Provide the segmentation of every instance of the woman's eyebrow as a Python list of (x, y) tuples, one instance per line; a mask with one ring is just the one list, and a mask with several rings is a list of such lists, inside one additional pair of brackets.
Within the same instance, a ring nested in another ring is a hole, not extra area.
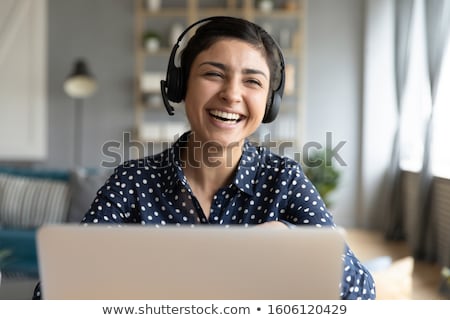
[[(200, 66), (206, 65), (210, 65), (218, 68), (224, 71), (228, 71), (226, 70), (228, 69), (226, 65), (218, 62), (210, 61), (205, 61), (200, 64)], [(268, 77), (263, 71), (256, 69), (251, 68), (247, 68), (243, 70), (243, 74), (259, 74), (263, 76), (267, 79), (268, 79)]]

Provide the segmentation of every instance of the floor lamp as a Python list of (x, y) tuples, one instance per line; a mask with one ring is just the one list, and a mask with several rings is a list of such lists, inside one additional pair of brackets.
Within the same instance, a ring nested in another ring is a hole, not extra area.
[(64, 84), (64, 92), (70, 97), (74, 99), (75, 105), (75, 114), (74, 137), (74, 166), (78, 167), (82, 166), (82, 136), (83, 132), (82, 128), (83, 110), (84, 99), (90, 97), (97, 89), (97, 84), (95, 79), (89, 71), (86, 61), (83, 59), (77, 59), (74, 64), (72, 71), (65, 81)]

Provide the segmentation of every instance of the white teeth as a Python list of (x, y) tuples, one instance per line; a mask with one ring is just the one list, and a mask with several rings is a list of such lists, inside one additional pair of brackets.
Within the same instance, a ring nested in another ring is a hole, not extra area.
[(224, 111), (215, 110), (211, 110), (210, 113), (211, 115), (222, 118), (228, 120), (235, 121), (239, 119), (240, 117), (240, 115), (235, 113), (223, 112)]

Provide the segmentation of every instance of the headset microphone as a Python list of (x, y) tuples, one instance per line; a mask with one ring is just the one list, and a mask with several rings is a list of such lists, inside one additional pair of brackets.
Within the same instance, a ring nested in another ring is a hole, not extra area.
[[(166, 94), (162, 94), (162, 96), (163, 102), (167, 111), (170, 116), (172, 116), (175, 114), (175, 110), (173, 106), (170, 103), (168, 99)], [(161, 92), (165, 92), (166, 88), (166, 81), (162, 80), (161, 80), (160, 84), (161, 88)]]
[(174, 88), (170, 90), (170, 99), (169, 96), (169, 84), (176, 82), (181, 81), (181, 80), (172, 79), (172, 77), (181, 79), (181, 73), (180, 68), (177, 68), (174, 63), (175, 59), (176, 52), (179, 46), (179, 44), (186, 31), (181, 34), (173, 48), (170, 55), (166, 77), (166, 80), (161, 80), (160, 84), (163, 102), (167, 111), (169, 115), (173, 116), (175, 113), (174, 107), (170, 104), (169, 99), (175, 102), (179, 102), (182, 100), (176, 101), (178, 97), (174, 97), (173, 92), (178, 88)]

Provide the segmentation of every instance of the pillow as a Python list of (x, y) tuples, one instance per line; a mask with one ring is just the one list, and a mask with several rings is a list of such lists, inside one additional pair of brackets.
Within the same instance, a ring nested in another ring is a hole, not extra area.
[(106, 181), (112, 173), (112, 170), (78, 169), (80, 170), (75, 170), (71, 173), (70, 182), (69, 182), (72, 195), (67, 221), (73, 223), (79, 223), (89, 209), (96, 196), (98, 190)]
[(33, 178), (39, 178), (55, 180), (64, 181), (68, 181), (70, 174), (68, 170), (62, 170), (64, 169), (56, 170), (41, 168), (14, 167), (4, 166), (0, 166), (0, 174), (6, 174), (15, 176), (19, 176)]
[(0, 250), (6, 250), (11, 254), (6, 257), (4, 261), (0, 261), (0, 271), (6, 276), (17, 277), (26, 276), (35, 278), (38, 277), (38, 264), (36, 244), (35, 240), (36, 236), (36, 229), (31, 230), (19, 229), (11, 229), (13, 228), (3, 229), (0, 228)]
[(60, 223), (66, 220), (70, 199), (70, 193), (68, 184), (65, 180), (16, 175), (7, 173), (0, 173), (0, 225), (5, 227), (18, 228), (35, 228), (45, 223)]
[(412, 299), (412, 276), (414, 264), (414, 259), (409, 256), (395, 261), (385, 268), (376, 270), (371, 272), (375, 282), (377, 300), (408, 300)]

